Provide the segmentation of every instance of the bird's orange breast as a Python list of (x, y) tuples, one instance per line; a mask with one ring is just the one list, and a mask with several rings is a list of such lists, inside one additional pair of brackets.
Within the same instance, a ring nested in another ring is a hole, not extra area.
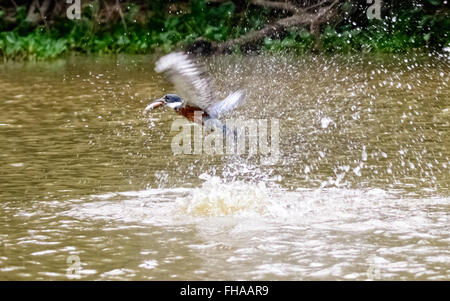
[(201, 109), (197, 107), (186, 105), (185, 106), (177, 110), (178, 114), (182, 115), (183, 116), (189, 120), (193, 122), (198, 122), (198, 120), (195, 120), (195, 112), (199, 112), (201, 115), (202, 119), (209, 116), (208, 114)]

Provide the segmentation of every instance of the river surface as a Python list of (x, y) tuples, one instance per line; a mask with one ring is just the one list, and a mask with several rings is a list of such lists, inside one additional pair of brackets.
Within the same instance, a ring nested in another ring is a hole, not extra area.
[(240, 87), (247, 91), (247, 101), (227, 117), (279, 122), (279, 158), (263, 165), (261, 155), (174, 154), (170, 144), (178, 133), (170, 128), (178, 116), (168, 108), (154, 111), (145, 118), (142, 113), (148, 102), (174, 91), (169, 81), (153, 71), (157, 56), (71, 57), (49, 62), (27, 63), (4, 63), (0, 68), (0, 280), (411, 280), (450, 280), (450, 65), (447, 57), (418, 55), (333, 57), (319, 56), (217, 56), (203, 59), (210, 70), (220, 97)]

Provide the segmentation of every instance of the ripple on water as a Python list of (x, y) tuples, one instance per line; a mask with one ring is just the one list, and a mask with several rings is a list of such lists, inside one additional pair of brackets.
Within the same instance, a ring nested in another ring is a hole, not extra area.
[[(379, 189), (358, 190), (336, 188), (286, 190), (279, 187), (237, 182), (226, 182), (216, 177), (207, 177), (200, 188), (172, 189), (153, 189), (111, 194), (106, 197), (93, 195), (88, 202), (72, 204), (73, 208), (67, 210), (62, 214), (84, 220), (103, 220), (125, 224), (110, 230), (137, 229), (135, 239), (149, 237), (138, 224), (172, 229), (181, 233), (158, 241), (159, 247), (140, 252), (142, 259), (130, 273), (115, 269), (101, 274), (101, 278), (110, 279), (139, 277), (139, 269), (149, 270), (157, 274), (164, 270), (164, 266), (178, 262), (178, 258), (184, 262), (190, 258), (185, 253), (161, 257), (159, 248), (172, 247), (186, 249), (202, 258), (203, 264), (195, 268), (193, 275), (204, 275), (201, 271), (210, 269), (222, 260), (231, 265), (207, 279), (221, 279), (219, 275), (246, 275), (246, 279), (341, 279), (364, 279), (380, 277), (384, 279), (437, 279), (449, 269), (450, 258), (442, 253), (443, 248), (449, 240), (448, 230), (450, 199), (438, 197), (423, 199), (406, 198), (396, 192), (390, 192)], [(184, 236), (195, 228), (195, 238)], [(152, 230), (153, 235), (164, 236), (164, 232)], [(183, 279), (182, 273), (169, 276)]]

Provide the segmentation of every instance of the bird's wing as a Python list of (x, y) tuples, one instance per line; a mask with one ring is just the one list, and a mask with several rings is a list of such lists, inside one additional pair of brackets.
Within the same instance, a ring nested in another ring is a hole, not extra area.
[(232, 93), (223, 100), (219, 102), (214, 104), (213, 106), (209, 108), (208, 113), (211, 117), (216, 118), (220, 118), (221, 115), (234, 109), (244, 102), (244, 98), (245, 100), (245, 95), (244, 91), (240, 90), (239, 90)]
[(196, 64), (191, 60), (187, 54), (180, 52), (175, 52), (162, 57), (156, 62), (155, 71), (159, 73), (164, 71), (174, 85), (178, 95), (182, 98), (183, 101), (192, 106), (195, 106), (207, 112), (208, 112), (208, 108), (212, 107), (216, 101), (216, 96), (212, 81), (207, 74), (206, 68), (202, 65)]

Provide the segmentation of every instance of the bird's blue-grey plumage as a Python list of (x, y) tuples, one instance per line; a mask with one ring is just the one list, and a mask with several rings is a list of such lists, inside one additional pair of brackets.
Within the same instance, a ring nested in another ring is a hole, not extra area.
[(175, 52), (161, 57), (156, 63), (155, 71), (159, 73), (163, 72), (167, 75), (169, 79), (174, 85), (177, 93), (186, 104), (199, 108), (206, 112), (211, 118), (220, 118), (221, 115), (232, 110), (241, 104), (245, 98), (245, 94), (241, 89), (232, 93), (223, 100), (219, 102), (211, 79), (204, 65), (194, 63), (190, 57), (186, 54), (181, 52)]

